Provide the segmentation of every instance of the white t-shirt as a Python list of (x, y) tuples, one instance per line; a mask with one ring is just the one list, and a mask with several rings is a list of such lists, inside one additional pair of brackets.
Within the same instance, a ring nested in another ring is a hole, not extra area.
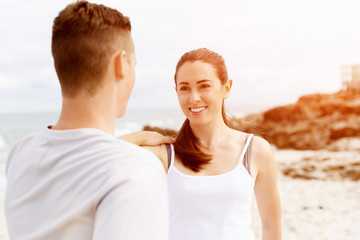
[(46, 129), (41, 133), (26, 137), (17, 143), (10, 152), (6, 165), (7, 187), (5, 199), (5, 212), (10, 238), (14, 240), (31, 239), (43, 240), (72, 239), (97, 239), (104, 240), (108, 239), (141, 240), (145, 239), (162, 240), (168, 239), (168, 197), (165, 171), (159, 160), (150, 152), (134, 145), (117, 139), (113, 136), (96, 129), (80, 129), (59, 131)]

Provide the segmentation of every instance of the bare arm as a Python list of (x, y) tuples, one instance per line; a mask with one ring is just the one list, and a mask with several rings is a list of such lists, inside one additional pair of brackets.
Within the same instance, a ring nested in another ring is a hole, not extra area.
[(253, 159), (257, 171), (257, 175), (255, 185), (255, 194), (260, 215), (262, 223), (262, 240), (282, 240), (281, 231), (281, 207), (280, 198), (277, 185), (277, 171), (275, 158), (270, 145), (266, 140), (256, 137), (254, 142)]
[(174, 138), (166, 136), (164, 136), (161, 134), (156, 132), (148, 131), (138, 131), (140, 132), (135, 132), (125, 135), (119, 137), (119, 139), (132, 143), (139, 146), (156, 146), (167, 143), (172, 143), (174, 142)]
[(164, 136), (161, 134), (156, 132), (150, 131), (141, 131), (132, 133), (120, 137), (118, 138), (142, 147), (150, 151), (159, 158), (164, 167), (164, 168), (167, 173), (168, 167), (168, 157), (165, 145), (167, 143), (172, 143), (175, 141), (173, 137)]

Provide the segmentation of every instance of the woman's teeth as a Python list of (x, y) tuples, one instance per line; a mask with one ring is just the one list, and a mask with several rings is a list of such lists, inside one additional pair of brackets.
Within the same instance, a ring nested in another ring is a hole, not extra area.
[(199, 112), (204, 110), (206, 108), (204, 107), (201, 107), (197, 108), (191, 108), (189, 109), (193, 112)]

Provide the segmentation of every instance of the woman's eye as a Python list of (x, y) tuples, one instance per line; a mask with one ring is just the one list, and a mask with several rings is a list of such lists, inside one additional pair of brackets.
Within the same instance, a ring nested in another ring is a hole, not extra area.
[(201, 88), (209, 88), (211, 86), (208, 84), (204, 84), (199, 87)]
[(186, 87), (180, 87), (179, 90), (182, 91), (186, 91), (190, 88)]

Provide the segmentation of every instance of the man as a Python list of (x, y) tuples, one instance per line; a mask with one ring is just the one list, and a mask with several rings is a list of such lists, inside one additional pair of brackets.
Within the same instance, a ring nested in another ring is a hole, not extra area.
[(131, 33), (131, 25), (129, 19), (116, 10), (100, 5), (92, 4), (85, 1), (81, 1), (68, 5), (54, 20), (52, 39), (52, 53), (56, 70), (61, 87), (63, 99), (62, 109), (59, 120), (54, 126), (50, 126), (41, 133), (26, 137), (15, 145), (9, 155), (6, 168), (7, 184), (5, 210), (10, 239), (35, 239), (39, 240), (74, 239), (154, 239), (158, 240), (167, 239), (168, 233), (168, 208), (166, 178), (164, 168), (158, 159), (148, 151), (114, 137), (114, 119), (124, 115), (135, 80), (135, 53)]

